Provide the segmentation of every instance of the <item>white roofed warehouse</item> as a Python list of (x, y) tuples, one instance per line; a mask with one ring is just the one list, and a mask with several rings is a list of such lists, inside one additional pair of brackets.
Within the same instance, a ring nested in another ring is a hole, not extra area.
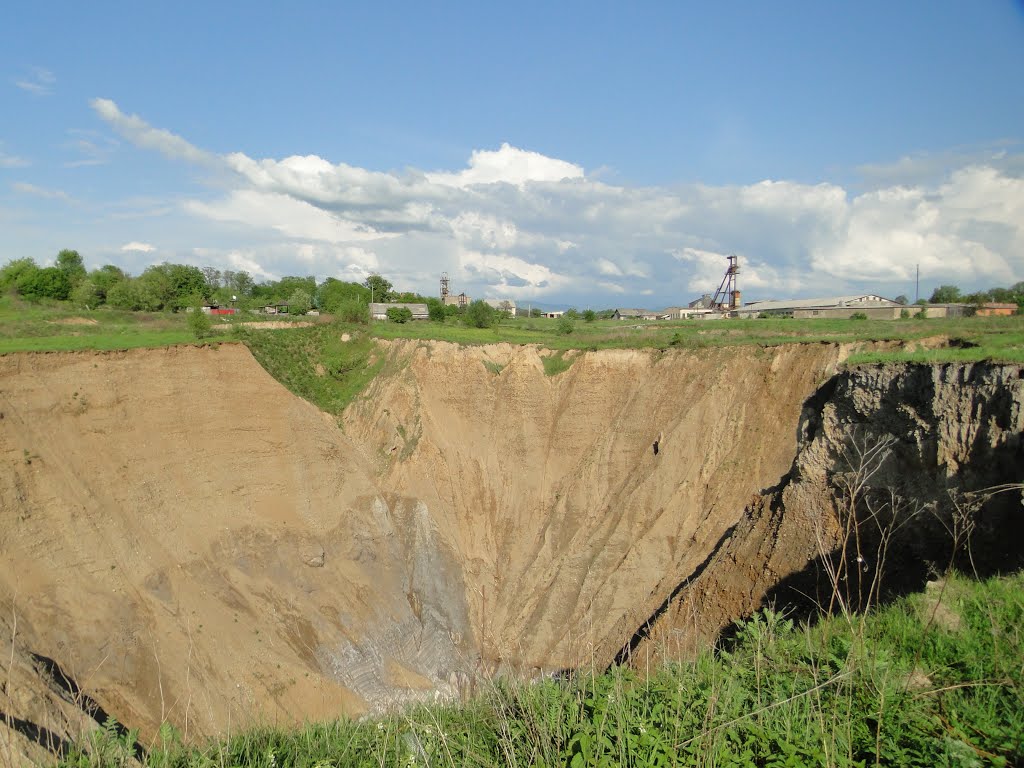
[(853, 295), (804, 299), (774, 300), (751, 302), (733, 311), (737, 317), (756, 317), (760, 315), (801, 318), (848, 318), (857, 313), (862, 313), (870, 317), (899, 319), (901, 310), (906, 309), (918, 309), (914, 307), (905, 307), (892, 300), (873, 294)]

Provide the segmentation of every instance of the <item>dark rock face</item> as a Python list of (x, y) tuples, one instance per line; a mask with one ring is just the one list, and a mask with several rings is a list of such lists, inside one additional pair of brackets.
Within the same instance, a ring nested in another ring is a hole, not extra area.
[(677, 592), (671, 605), (645, 630), (647, 637), (635, 650), (646, 658), (689, 652), (712, 639), (735, 618), (770, 603), (796, 610), (858, 608), (925, 585), (925, 581), (952, 566), (981, 576), (1024, 567), (1024, 517), (1021, 488), (1024, 479), (1024, 370), (1019, 365), (970, 364), (866, 366), (838, 373), (807, 400), (798, 428), (798, 453), (788, 476), (751, 503), (731, 538), (701, 573)]

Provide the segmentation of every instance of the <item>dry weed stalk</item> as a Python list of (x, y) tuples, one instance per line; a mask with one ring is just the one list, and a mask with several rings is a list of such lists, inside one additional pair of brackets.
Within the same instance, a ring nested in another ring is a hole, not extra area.
[(6, 730), (5, 736), (5, 743), (6, 763), (9, 768), (14, 768), (13, 745), (13, 716), (11, 712), (13, 700), (11, 693), (14, 663), (15, 659), (15, 647), (17, 632), (17, 613), (12, 599), (11, 610), (12, 617), (11, 636), (11, 646), (4, 692), (9, 703), (4, 706), (4, 714)]

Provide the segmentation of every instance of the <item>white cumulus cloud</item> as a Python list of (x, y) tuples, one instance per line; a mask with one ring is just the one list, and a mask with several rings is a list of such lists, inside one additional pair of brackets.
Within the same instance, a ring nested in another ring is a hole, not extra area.
[(729, 253), (741, 257), (740, 287), (747, 299), (869, 291), (907, 294), (916, 264), (931, 283), (953, 282), (972, 289), (1024, 279), (1024, 164), (1014, 156), (978, 160), (904, 183), (881, 183), (859, 193), (838, 184), (767, 180), (748, 185), (714, 186), (696, 183), (642, 187), (614, 184), (589, 176), (580, 165), (509, 145), (473, 151), (463, 169), (383, 172), (309, 155), (256, 159), (240, 153), (216, 156), (133, 115), (127, 116), (111, 101), (97, 99), (93, 109), (130, 142), (179, 159), (219, 168), (228, 189), (194, 195), (179, 208), (188, 216), (247, 244), (208, 252), (256, 275), (311, 274), (358, 277), (379, 270), (402, 289), (434, 293), (439, 272), (450, 272), (458, 290), (477, 296), (504, 296), (582, 304), (618, 303), (679, 304), (718, 287)]
[(150, 253), (156, 250), (155, 246), (148, 243), (136, 241), (131, 241), (121, 246), (120, 250), (123, 252), (129, 252)]
[(477, 150), (471, 154), (468, 168), (455, 173), (443, 172), (427, 173), (426, 177), (431, 183), (456, 187), (465, 187), (484, 184), (504, 183), (519, 185), (537, 181), (548, 182), (583, 178), (584, 172), (582, 168), (574, 164), (537, 153), (516, 148), (504, 142), (497, 151)]

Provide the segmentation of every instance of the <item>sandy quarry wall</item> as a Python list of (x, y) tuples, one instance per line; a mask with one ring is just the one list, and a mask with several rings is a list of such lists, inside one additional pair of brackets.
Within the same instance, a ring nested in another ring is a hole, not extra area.
[[(361, 454), (331, 419), (289, 393), (259, 367), (244, 346), (225, 345), (215, 350), (188, 347), (119, 353), (34, 354), (0, 357), (0, 606), (18, 616), (18, 641), (36, 654), (54, 660), (113, 715), (149, 734), (165, 718), (195, 734), (218, 732), (256, 718), (283, 720), (360, 713), (382, 687), (419, 689), (431, 684), (394, 658), (377, 658), (369, 668), (358, 651), (366, 638), (421, 625), (408, 598), (409, 520), (393, 515)], [(454, 646), (446, 637), (444, 648), (424, 643), (434, 669), (445, 666)], [(405, 632), (411, 644), (424, 640), (421, 632)], [(414, 659), (421, 648), (410, 647), (405, 654)], [(377, 677), (361, 688), (359, 677)]]
[(565, 373), (545, 377), (541, 350), (507, 345), (467, 348), (451, 344), (398, 342), (388, 348), (393, 374), (376, 379), (365, 397), (346, 412), (345, 432), (375, 455), (380, 485), (425, 504), (441, 540), (458, 556), (475, 644), (486, 663), (553, 668), (608, 664), (631, 634), (682, 579), (697, 569), (738, 521), (751, 496), (780, 481), (796, 452), (796, 427), (805, 399), (834, 372), (840, 349), (827, 345), (702, 350), (698, 352), (613, 350), (580, 354)]
[[(567, 371), (547, 377), (541, 349), (503, 345), (467, 348), (443, 342), (383, 342), (384, 370), (338, 423), (281, 388), (240, 345), (108, 353), (29, 354), (0, 357), (0, 602), (4, 617), (17, 617), (15, 673), (38, 684), (24, 696), (0, 695), (0, 710), (57, 735), (75, 730), (54, 664), (101, 708), (149, 737), (165, 719), (193, 735), (221, 733), (256, 719), (278, 721), (355, 714), (413, 697), (463, 692), (474, 677), (506, 668), (547, 670), (609, 663), (628, 646), (634, 651), (696, 643), (756, 604), (777, 580), (807, 565), (799, 521), (779, 534), (785, 494), (803, 499), (794, 520), (828, 507), (827, 474), (798, 487), (793, 477), (811, 477), (816, 440), (839, 436), (852, 411), (829, 398), (883, 403), (897, 414), (901, 383), (863, 380), (843, 390), (834, 384), (843, 349), (825, 344), (682, 351), (605, 351), (576, 353)], [(1003, 421), (1020, 419), (1019, 397), (996, 407)], [(963, 426), (961, 444), (982, 444), (990, 434)], [(993, 441), (1021, 428), (1008, 422)], [(15, 635), (11, 619), (0, 630)]]

